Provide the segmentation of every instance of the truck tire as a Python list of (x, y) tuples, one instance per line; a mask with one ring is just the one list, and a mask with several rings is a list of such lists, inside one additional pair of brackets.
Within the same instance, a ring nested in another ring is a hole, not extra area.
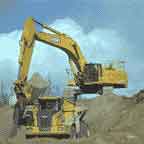
[(80, 138), (85, 137), (89, 137), (90, 135), (89, 129), (87, 124), (83, 121), (81, 121), (80, 124), (80, 129), (79, 136)]
[(71, 126), (70, 137), (72, 139), (76, 139), (77, 138), (76, 127), (74, 124)]
[(15, 105), (14, 112), (13, 116), (14, 124), (19, 125), (19, 121), (20, 117), (19, 119), (20, 115), (20, 110), (18, 106), (19, 105)]
[(23, 122), (23, 118), (22, 120), (23, 114), (23, 109), (20, 108), (19, 104), (16, 104), (14, 109), (13, 118), (14, 124), (15, 124), (19, 127)]

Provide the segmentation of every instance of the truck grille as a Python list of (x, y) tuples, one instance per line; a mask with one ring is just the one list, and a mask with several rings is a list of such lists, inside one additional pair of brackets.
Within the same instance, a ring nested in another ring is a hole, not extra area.
[(47, 131), (50, 130), (51, 125), (52, 123), (52, 119), (53, 113), (48, 111), (49, 110), (43, 110), (39, 112), (38, 115), (38, 121), (39, 129), (43, 131)]

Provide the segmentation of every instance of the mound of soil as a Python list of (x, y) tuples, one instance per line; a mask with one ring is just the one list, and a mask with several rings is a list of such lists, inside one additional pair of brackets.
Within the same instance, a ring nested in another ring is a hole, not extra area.
[(48, 87), (49, 85), (48, 81), (44, 79), (43, 78), (39, 73), (35, 73), (31, 76), (33, 77), (29, 80), (31, 81), (29, 81), (32, 86), (32, 87), (41, 89), (42, 87), (42, 89)]
[(144, 117), (144, 103), (143, 105), (144, 91), (142, 90), (139, 92), (131, 97), (124, 97), (118, 96), (112, 93), (106, 93), (102, 96), (96, 97), (96, 99), (91, 100), (86, 104), (89, 108), (89, 110), (86, 118), (90, 126), (91, 131), (94, 136), (101, 134), (103, 136), (108, 136), (112, 138), (112, 139), (111, 143), (113, 141), (116, 143), (122, 143), (126, 144), (131, 143), (138, 144), (136, 143), (142, 144), (144, 141), (144, 132), (143, 134), (144, 127), (143, 123)]
[(32, 95), (32, 99), (34, 100), (38, 98), (39, 96), (43, 96), (45, 92), (49, 87), (49, 81), (45, 80), (39, 73), (34, 73), (32, 76), (32, 77), (28, 82), (26, 87), (27, 91), (31, 91)]

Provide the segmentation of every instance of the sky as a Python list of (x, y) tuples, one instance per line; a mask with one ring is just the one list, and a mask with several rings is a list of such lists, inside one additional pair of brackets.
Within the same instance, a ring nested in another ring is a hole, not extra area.
[[(126, 61), (126, 69), (128, 73), (129, 79), (129, 85), (128, 89), (117, 91), (122, 94), (129, 95), (136, 93), (139, 89), (144, 88), (144, 79), (143, 75), (144, 67), (144, 52), (143, 45), (144, 39), (143, 35), (144, 31), (143, 27), (144, 23), (144, 1), (140, 0), (74, 0), (72, 1), (64, 0), (59, 1), (57, 0), (2, 0), (0, 2), (0, 42), (1, 46), (0, 59), (0, 79), (2, 79), (8, 83), (10, 83), (16, 78), (18, 66), (17, 62), (19, 51), (19, 41), (21, 34), (24, 22), (29, 16), (33, 16), (36, 19), (41, 22), (46, 23), (58, 30), (63, 32), (69, 35), (78, 42), (84, 54), (89, 62), (102, 62), (116, 60), (122, 60)], [(67, 57), (62, 51), (53, 48), (44, 44), (37, 42), (35, 46), (32, 64), (31, 65), (30, 74), (36, 71), (41, 73), (46, 76), (48, 75), (52, 78), (54, 82), (58, 81), (59, 84), (64, 83), (67, 77), (65, 69), (70, 67), (67, 62)]]

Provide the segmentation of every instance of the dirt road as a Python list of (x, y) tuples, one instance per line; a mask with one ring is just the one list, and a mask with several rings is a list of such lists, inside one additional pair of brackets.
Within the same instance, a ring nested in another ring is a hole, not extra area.
[[(144, 142), (144, 105), (142, 97), (144, 97), (144, 92), (139, 93), (132, 98), (120, 97), (115, 95), (111, 93), (100, 96), (95, 99), (89, 100), (84, 100), (83, 103), (84, 103), (88, 106), (89, 110), (87, 114), (86, 120), (88, 121), (90, 127), (91, 135), (89, 138), (84, 138), (79, 140), (73, 141), (67, 139), (61, 140), (43, 138), (39, 139), (38, 138), (26, 140), (24, 135), (25, 133), (25, 129), (23, 128), (19, 129), (17, 136), (13, 137), (14, 138), (9, 138), (9, 134), (11, 133), (12, 125), (12, 108), (6, 107), (8, 106), (2, 107), (0, 109), (0, 144), (77, 144), (75, 143), (84, 144), (138, 144), (143, 144)], [(140, 101), (136, 101), (137, 97), (141, 100)], [(15, 131), (13, 131), (14, 135)]]

